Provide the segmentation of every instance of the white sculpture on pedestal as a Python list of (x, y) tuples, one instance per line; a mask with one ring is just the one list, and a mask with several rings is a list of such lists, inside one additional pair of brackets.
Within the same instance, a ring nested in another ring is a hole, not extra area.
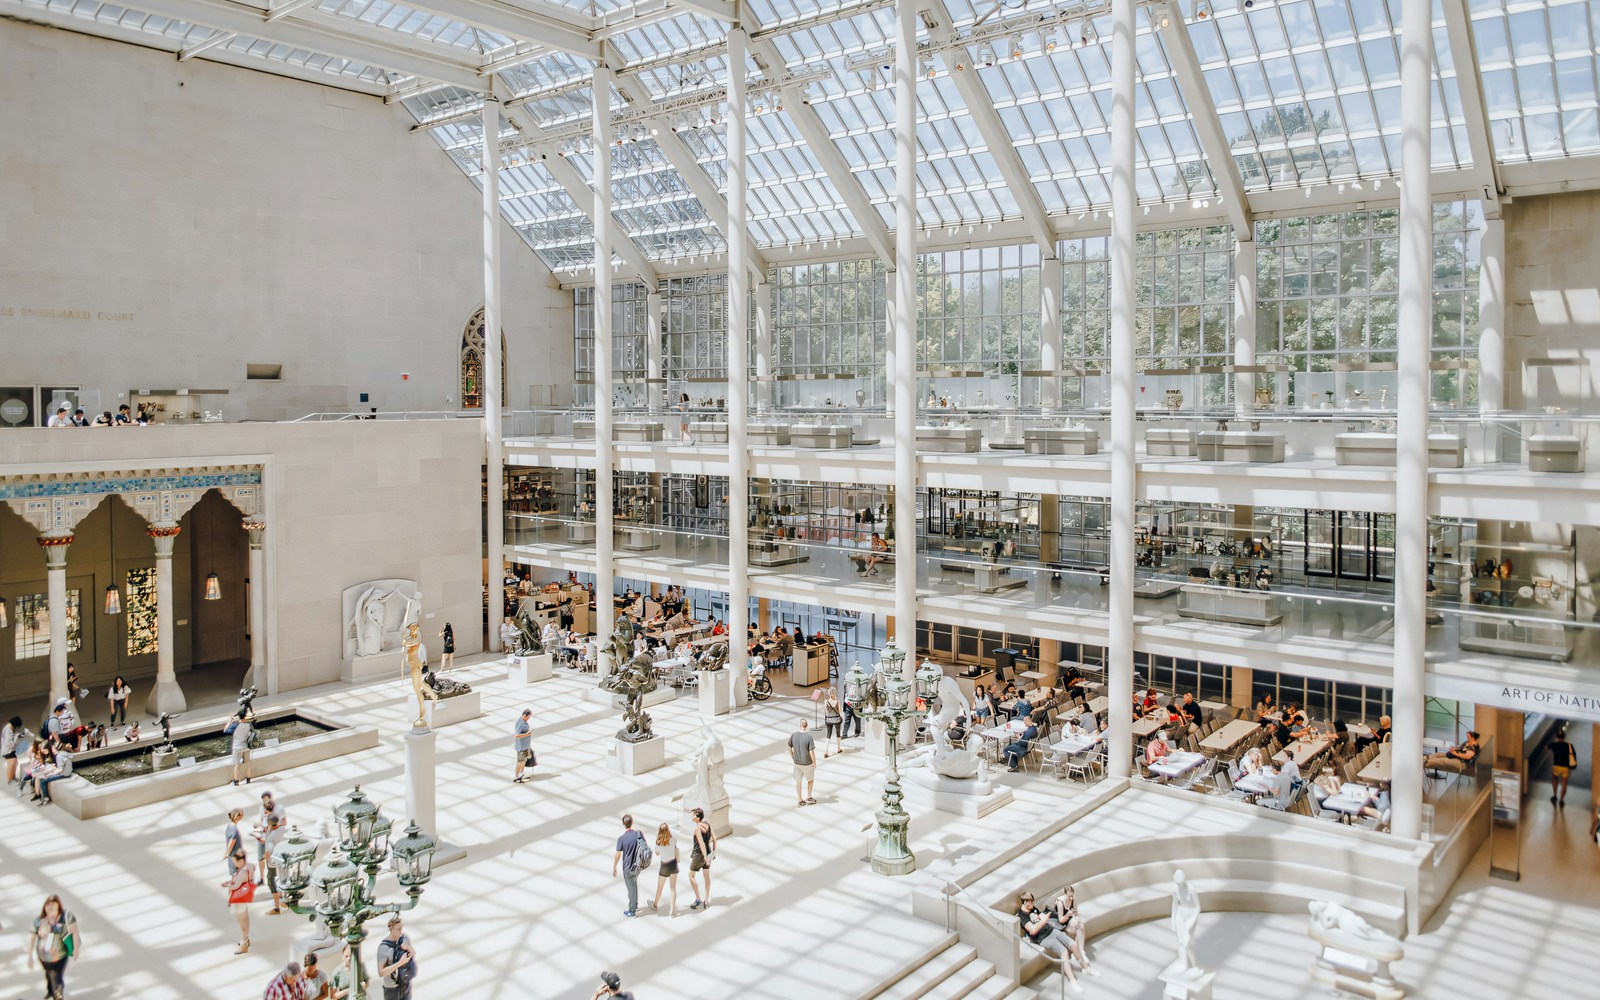
[(1311, 919), (1308, 935), (1320, 946), (1320, 952), (1311, 969), (1314, 977), (1341, 990), (1381, 1000), (1401, 1000), (1406, 992), (1393, 978), (1389, 965), (1403, 959), (1403, 946), (1398, 938), (1374, 928), (1358, 914), (1336, 903), (1318, 900), (1309, 904)]
[(1175, 871), (1171, 917), (1177, 945), (1177, 961), (1174, 966), (1177, 970), (1186, 972), (1197, 968), (1193, 950), (1193, 938), (1201, 911), (1201, 906), (1197, 895), (1181, 870)]
[(346, 660), (401, 650), (407, 624), (419, 620), (421, 594), (416, 581), (391, 579), (366, 582), (343, 591), (343, 654)]
[(682, 800), (685, 828), (692, 828), (695, 822), (689, 812), (697, 807), (703, 810), (706, 819), (712, 826), (714, 836), (726, 836), (732, 832), (729, 817), (729, 800), (725, 785), (725, 756), (723, 746), (711, 727), (703, 721), (702, 726), (703, 739), (694, 756), (694, 784)]
[(925, 764), (937, 776), (956, 780), (936, 782), (939, 789), (979, 795), (988, 794), (992, 789), (987, 772), (987, 762), (979, 753), (954, 746), (949, 735), (950, 724), (958, 717), (969, 715), (970, 707), (957, 681), (953, 677), (945, 676), (939, 682), (938, 706), (927, 717), (926, 721), (932, 736), (932, 743), (902, 756), (900, 767), (906, 769)]

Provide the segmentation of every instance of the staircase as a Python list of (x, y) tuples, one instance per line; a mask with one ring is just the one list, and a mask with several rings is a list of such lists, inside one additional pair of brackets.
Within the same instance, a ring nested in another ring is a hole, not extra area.
[(866, 994), (864, 1000), (992, 1000), (1036, 1000), (1037, 994), (1031, 989), (1020, 987), (997, 975), (992, 963), (979, 959), (973, 947), (963, 944), (952, 934), (905, 969), (899, 978)]

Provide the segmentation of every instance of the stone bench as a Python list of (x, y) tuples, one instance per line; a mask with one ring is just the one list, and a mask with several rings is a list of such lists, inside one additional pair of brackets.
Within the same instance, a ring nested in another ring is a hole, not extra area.
[[(665, 431), (662, 423), (658, 421), (619, 421), (613, 424), (613, 440), (620, 442), (646, 443), (660, 441), (664, 438)], [(595, 421), (591, 419), (573, 420), (573, 438), (579, 440), (593, 440), (595, 436)]]
[(1045, 427), (1041, 428), (1028, 428), (1024, 430), (1024, 453), (1032, 455), (1061, 455), (1076, 456), (1097, 455), (1100, 450), (1100, 440), (1098, 432), (1091, 428), (1075, 428)]
[(853, 440), (853, 429), (848, 426), (805, 424), (795, 424), (790, 429), (789, 435), (792, 446), (799, 448), (836, 450), (851, 448)]
[(1155, 457), (1184, 457), (1196, 455), (1194, 431), (1182, 428), (1153, 427), (1145, 430), (1146, 456)]
[(982, 444), (982, 433), (979, 428), (967, 426), (917, 426), (916, 431), (916, 446), (918, 451), (936, 453), (974, 453), (980, 451)]
[(728, 421), (708, 421), (692, 421), (689, 426), (690, 432), (696, 443), (726, 443), (728, 439)]
[(1529, 470), (1536, 472), (1581, 473), (1585, 470), (1585, 457), (1580, 439), (1571, 435), (1532, 435), (1527, 440), (1527, 460)]
[(749, 445), (784, 446), (789, 446), (791, 442), (789, 427), (785, 424), (759, 422), (749, 424), (747, 428), (747, 441)]
[(1197, 437), (1196, 454), (1201, 461), (1222, 461), (1264, 463), (1282, 463), (1285, 457), (1285, 437), (1281, 432), (1258, 431), (1230, 431), (1201, 431)]
[[(1335, 456), (1337, 465), (1396, 466), (1397, 435), (1385, 432), (1345, 432), (1335, 437)], [(1430, 434), (1428, 438), (1428, 465), (1432, 467), (1460, 469), (1464, 466), (1464, 439), (1450, 434)]]

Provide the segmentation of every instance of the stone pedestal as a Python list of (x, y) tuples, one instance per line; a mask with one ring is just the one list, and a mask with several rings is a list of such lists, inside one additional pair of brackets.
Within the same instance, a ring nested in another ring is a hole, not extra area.
[(713, 671), (697, 671), (700, 714), (708, 718), (727, 714), (732, 708), (732, 694), (729, 682), (732, 671), (727, 669)]
[(619, 773), (632, 776), (648, 772), (664, 765), (666, 758), (666, 741), (664, 736), (657, 735), (647, 740), (636, 742), (614, 739), (615, 753), (613, 766)]
[(1586, 468), (1582, 442), (1578, 437), (1569, 435), (1531, 435), (1527, 442), (1527, 458), (1528, 470), (1536, 472), (1580, 473)]
[(375, 654), (348, 658), (341, 661), (340, 677), (342, 681), (353, 684), (382, 679), (391, 679), (400, 676), (403, 663), (403, 653), (399, 650), (389, 650)]
[(482, 715), (481, 696), (477, 690), (465, 694), (450, 698), (424, 702), (424, 716), (431, 730), (475, 719)]
[(976, 779), (956, 779), (944, 777), (921, 767), (902, 772), (901, 783), (908, 803), (914, 807), (929, 808), (969, 818), (980, 818), (1012, 802), (1014, 797), (1011, 789), (1006, 786), (995, 786), (986, 781), (980, 782)]
[[(705, 810), (705, 818), (712, 828), (713, 836), (719, 839), (733, 834), (733, 829), (731, 825), (729, 800), (724, 799), (719, 803), (715, 804)], [(693, 817), (686, 814), (686, 827), (692, 827)]]
[(1196, 455), (1194, 431), (1182, 428), (1151, 427), (1145, 432), (1146, 454), (1150, 457), (1188, 457)]
[(1163, 1000), (1211, 1000), (1215, 973), (1194, 969), (1181, 969), (1175, 961), (1163, 971), (1159, 977), (1164, 985)]
[[(584, 696), (586, 700), (622, 711), (625, 707), (625, 700), (622, 695), (595, 686), (587, 689)], [(642, 699), (642, 705), (645, 709), (676, 699), (678, 692), (669, 685), (662, 684), (655, 689), (645, 694)]]
[[(406, 817), (437, 839), (438, 844), (433, 861), (434, 868), (466, 857), (465, 849), (447, 843), (443, 834), (437, 827), (435, 762), (436, 758), (436, 733), (431, 729), (413, 728), (404, 736)], [(396, 826), (403, 830), (404, 825), (395, 817)], [(475, 692), (469, 697), (478, 697)]]
[(1041, 428), (1025, 428), (1024, 433), (1024, 453), (1032, 455), (1056, 455), (1083, 456), (1099, 454), (1100, 449), (1100, 439), (1097, 431), (1092, 428), (1077, 428), (1045, 427)]
[(918, 451), (934, 453), (976, 453), (981, 449), (982, 441), (981, 430), (976, 427), (954, 426), (917, 426), (916, 431), (916, 446)]
[(177, 753), (175, 749), (153, 749), (151, 753), (152, 761), (152, 770), (157, 772), (174, 767), (177, 762)]
[(749, 445), (784, 446), (790, 445), (789, 425), (773, 423), (752, 423), (747, 426), (747, 441)]
[(553, 676), (553, 655), (549, 653), (522, 656), (516, 655), (510, 657), (509, 679), (512, 683), (525, 686), (549, 679)]
[(790, 443), (798, 448), (837, 450), (851, 447), (853, 439), (853, 428), (846, 426), (795, 424), (790, 429)]

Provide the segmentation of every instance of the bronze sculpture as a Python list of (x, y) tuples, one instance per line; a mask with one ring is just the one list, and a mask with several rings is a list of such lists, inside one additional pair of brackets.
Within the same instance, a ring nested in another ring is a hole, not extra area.
[(658, 681), (654, 666), (649, 657), (642, 654), (625, 661), (616, 672), (600, 681), (601, 689), (624, 695), (625, 701), (624, 727), (617, 732), (617, 738), (629, 742), (642, 742), (653, 738), (652, 723), (649, 714), (643, 710), (642, 701), (644, 695), (657, 689)]
[(519, 649), (521, 655), (539, 655), (545, 651), (538, 628), (528, 616), (523, 615), (513, 619), (518, 635), (517, 641)]
[(705, 651), (701, 653), (695, 664), (695, 669), (703, 671), (715, 671), (723, 669), (726, 665), (729, 655), (727, 642), (719, 641), (707, 647)]

